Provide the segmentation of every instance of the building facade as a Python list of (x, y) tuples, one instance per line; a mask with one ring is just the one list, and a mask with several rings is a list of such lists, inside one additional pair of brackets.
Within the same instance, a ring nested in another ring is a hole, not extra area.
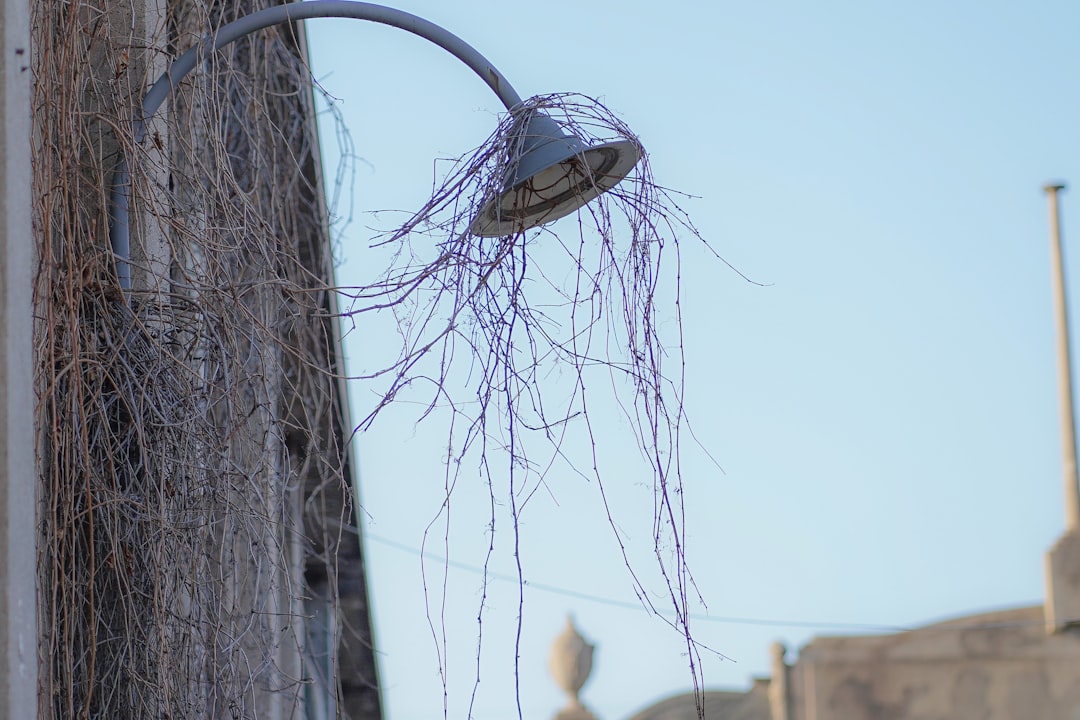
[[(258, 1), (144, 0), (129, 3), (4, 0), (0, 7), (0, 344), (0, 588), (0, 716), (51, 718), (381, 718), (381, 711), (352, 485), (351, 434), (343, 387), (328, 223), (304, 36), (299, 27), (277, 27), (214, 54), (194, 76), (177, 87), (141, 143), (134, 131), (142, 96), (175, 56), (227, 21), (261, 7)], [(109, 227), (113, 174), (122, 156), (132, 163), (132, 287), (119, 286)]]
[[(702, 695), (704, 718), (711, 720), (1075, 720), (1080, 717), (1080, 531), (1073, 523), (1077, 513), (1070, 512), (1068, 529), (1046, 555), (1046, 600), (1043, 605), (970, 615), (901, 633), (870, 636), (819, 637), (802, 647), (789, 664), (783, 645), (773, 645), (771, 677), (758, 679), (747, 692), (706, 692)], [(668, 698), (643, 710), (630, 720), (692, 720), (699, 717), (699, 699), (691, 693)]]
[[(962, 617), (898, 634), (875, 636), (820, 637), (801, 648), (791, 664), (785, 663), (783, 646), (775, 646), (772, 676), (758, 679), (748, 692), (704, 692), (704, 718), (733, 720), (1071, 720), (1080, 716), (1080, 638), (1074, 630), (1047, 633), (1043, 605)], [(634, 715), (633, 720), (691, 720), (699, 715), (693, 693), (665, 699)]]

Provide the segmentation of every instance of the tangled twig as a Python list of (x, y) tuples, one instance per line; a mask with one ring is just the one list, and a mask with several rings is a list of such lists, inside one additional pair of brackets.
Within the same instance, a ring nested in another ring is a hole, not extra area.
[[(538, 96), (503, 121), (493, 135), (472, 155), (456, 162), (423, 208), (374, 243), (391, 250), (392, 263), (376, 282), (346, 291), (350, 316), (390, 310), (401, 337), (397, 357), (355, 377), (358, 382), (381, 382), (378, 399), (359, 426), (362, 431), (375, 423), (383, 410), (406, 394), (423, 408), (416, 420), (447, 412), (451, 471), (443, 514), (462, 474), (478, 473), (495, 498), (511, 508), (515, 546), (519, 539), (517, 521), (529, 488), (543, 484), (558, 461), (597, 481), (608, 521), (644, 606), (684, 635), (695, 683), (700, 681), (698, 651), (690, 630), (688, 603), (698, 597), (686, 559), (682, 477), (679, 462), (681, 433), (685, 423), (679, 297), (679, 242), (688, 238), (704, 242), (673, 194), (655, 183), (645, 154), (629, 178), (579, 211), (576, 225), (565, 219), (557, 229), (482, 239), (469, 232), (477, 208), (504, 186), (523, 124), (530, 113), (546, 112), (587, 145), (621, 139), (641, 145), (625, 124), (596, 100), (573, 95)], [(607, 495), (597, 447), (605, 442), (626, 443), (597, 430), (593, 396), (585, 388), (603, 377), (633, 431), (633, 443), (652, 472), (654, 495), (653, 538), (657, 571), (666, 586), (674, 620), (655, 605), (627, 554)], [(584, 459), (566, 451), (567, 436), (583, 432), (594, 450)], [(440, 659), (448, 655), (443, 627), (449, 619), (428, 615)], [(562, 250), (536, 258), (539, 243)], [(661, 331), (660, 320), (673, 317), (674, 330)], [(550, 380), (559, 374), (572, 377), (568, 385)], [(495, 448), (502, 453), (502, 462), (492, 462)]]

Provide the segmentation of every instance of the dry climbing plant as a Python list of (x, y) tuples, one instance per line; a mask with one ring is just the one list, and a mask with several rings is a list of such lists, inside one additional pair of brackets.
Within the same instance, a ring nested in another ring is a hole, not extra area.
[[(335, 316), (309, 80), (296, 37), (287, 29), (265, 33), (220, 52), (174, 96), (168, 122), (156, 121), (144, 146), (132, 146), (132, 114), (165, 59), (197, 42), (205, 31), (255, 8), (245, 3), (173, 2), (161, 16), (113, 2), (47, 0), (34, 4), (35, 211), (40, 265), (36, 284), (40, 482), (39, 603), (42, 718), (296, 718), (338, 708), (355, 718), (379, 716), (378, 697), (370, 659), (365, 666), (366, 610), (347, 612), (363, 602), (363, 574), (353, 527), (339, 383)], [(134, 162), (134, 289), (125, 296), (117, 287), (106, 229), (107, 187), (120, 145)]]
[[(682, 401), (684, 376), (679, 298), (679, 241), (688, 238), (705, 243), (673, 193), (655, 183), (644, 151), (629, 128), (595, 99), (563, 94), (535, 97), (506, 119), (475, 153), (456, 162), (426, 205), (402, 225), (379, 238), (375, 244), (391, 248), (393, 261), (378, 281), (347, 292), (351, 316), (393, 311), (402, 346), (396, 360), (356, 379), (381, 383), (380, 400), (360, 425), (361, 430), (375, 422), (381, 410), (406, 393), (423, 408), (418, 417), (448, 413), (446, 497), (438, 513), (448, 534), (451, 499), (460, 482), (482, 482), (489, 489), (492, 511), (489, 528), (497, 526), (496, 504), (510, 509), (512, 546), (518, 546), (522, 506), (556, 466), (569, 465), (577, 475), (595, 480), (610, 525), (643, 607), (672, 625), (684, 637), (695, 689), (700, 688), (700, 646), (692, 639), (688, 605), (700, 601), (686, 561), (680, 441), (687, 422)], [(580, 211), (577, 224), (564, 220), (556, 231), (540, 230), (484, 239), (468, 231), (478, 207), (499, 190), (523, 139), (518, 130), (532, 113), (545, 112), (588, 145), (615, 140), (631, 141), (644, 155), (629, 177)], [(628, 439), (602, 432), (585, 387), (611, 387), (644, 463), (651, 469), (654, 500), (652, 535), (655, 562), (668, 598), (658, 603), (627, 552), (618, 518), (608, 502), (601, 448), (606, 442), (625, 447)], [(444, 600), (429, 603), (428, 622), (441, 660), (449, 655), (444, 627), (455, 621), (430, 607), (445, 608)], [(562, 250), (553, 267), (534, 261), (533, 247), (539, 242)], [(514, 674), (517, 679), (525, 582), (519, 560), (518, 624)], [(585, 454), (568, 453), (568, 437), (585, 433)], [(478, 669), (469, 713), (471, 717), (480, 674)], [(551, 389), (557, 375), (571, 378)], [(478, 614), (483, 622), (485, 591)]]
[[(449, 466), (455, 481), (484, 482), (517, 513), (524, 489), (542, 482), (571, 432), (583, 427), (596, 446), (585, 382), (599, 372), (610, 379), (654, 480), (656, 559), (698, 680), (687, 611), (694, 589), (685, 559), (680, 467), (682, 357), (658, 331), (658, 302), (669, 295), (663, 271), (677, 274), (679, 237), (698, 235), (670, 195), (654, 183), (644, 158), (629, 179), (551, 236), (574, 268), (570, 282), (555, 281), (532, 263), (526, 234), (482, 241), (466, 231), (475, 207), (501, 183), (519, 115), (506, 119), (477, 153), (457, 164), (423, 210), (383, 240), (395, 259), (380, 280), (362, 288), (333, 288), (307, 68), (290, 29), (263, 32), (216, 54), (173, 98), (168, 121), (156, 121), (144, 146), (134, 147), (130, 128), (140, 96), (168, 58), (194, 44), (205, 31), (257, 8), (253, 3), (162, 2), (163, 17), (103, 0), (44, 0), (34, 4), (35, 219), (38, 254), (35, 351), (38, 362), (40, 717), (62, 718), (300, 717), (338, 710), (357, 719), (380, 714), (373, 667), (363, 662), (370, 629), (352, 625), (365, 595), (349, 487), (338, 339), (339, 306), (357, 323), (371, 311), (395, 314), (402, 352), (385, 366), (356, 378), (381, 396), (358, 426), (366, 429), (401, 392), (421, 390), (431, 411), (450, 409)], [(126, 295), (117, 287), (106, 229), (108, 180), (121, 150), (133, 159), (134, 289)], [(598, 103), (569, 95), (531, 99), (521, 112), (548, 111), (584, 139), (634, 136)], [(568, 397), (545, 393), (545, 374), (556, 365), (575, 378)], [(589, 458), (581, 470), (604, 489), (602, 469)], [(634, 575), (642, 603), (655, 610), (643, 583)]]

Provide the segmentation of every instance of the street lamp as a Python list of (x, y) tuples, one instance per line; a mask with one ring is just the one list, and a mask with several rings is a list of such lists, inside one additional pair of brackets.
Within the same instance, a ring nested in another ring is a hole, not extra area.
[[(509, 238), (503, 242), (482, 244), (521, 247), (514, 237), (524, 231), (568, 215), (624, 180), (642, 158), (642, 147), (626, 132), (613, 142), (591, 142), (566, 129), (538, 108), (542, 103), (524, 101), (507, 79), (480, 53), (452, 33), (422, 18), (389, 7), (348, 0), (313, 0), (273, 6), (225, 24), (178, 57), (152, 85), (135, 114), (129, 139), (133, 148), (146, 141), (150, 122), (182, 81), (217, 50), (262, 29), (289, 22), (325, 17), (360, 19), (400, 28), (431, 41), (463, 62), (489, 86), (511, 115), (501, 127), (510, 131), (499, 135), (506, 141), (505, 151), (500, 147), (498, 172), (489, 192), (481, 194), (475, 210), (464, 217), (463, 235)], [(121, 158), (111, 180), (109, 207), (109, 233), (121, 295), (126, 297), (132, 288), (131, 247), (132, 157), (122, 144)]]
[[(485, 200), (468, 228), (471, 233), (485, 237), (511, 235), (567, 216), (627, 177), (642, 155), (639, 145), (627, 139), (587, 146), (580, 138), (563, 130), (550, 116), (537, 111), (523, 112), (524, 102), (508, 81), (482, 54), (453, 34), (435, 24), (411, 14), (385, 6), (349, 0), (314, 0), (284, 4), (261, 10), (227, 24), (181, 55), (149, 89), (132, 129), (135, 145), (146, 139), (147, 123), (185, 76), (214, 51), (259, 30), (287, 22), (323, 17), (353, 18), (393, 26), (423, 37), (451, 53), (474, 71), (493, 90), (517, 122), (509, 148), (512, 154), (498, 191)], [(114, 174), (109, 212), (110, 237), (121, 289), (130, 290), (130, 217), (131, 178), (129, 159), (124, 155)]]

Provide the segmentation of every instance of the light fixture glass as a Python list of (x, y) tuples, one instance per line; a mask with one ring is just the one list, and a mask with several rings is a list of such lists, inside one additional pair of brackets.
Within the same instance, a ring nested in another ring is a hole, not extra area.
[(522, 130), (511, 139), (509, 151), (511, 156), (501, 191), (486, 201), (470, 225), (470, 232), (483, 237), (505, 236), (556, 220), (570, 214), (613, 187), (627, 176), (641, 158), (641, 147), (629, 140), (619, 140), (588, 146), (575, 136), (564, 132), (557, 122), (544, 113), (534, 112), (521, 123)]

